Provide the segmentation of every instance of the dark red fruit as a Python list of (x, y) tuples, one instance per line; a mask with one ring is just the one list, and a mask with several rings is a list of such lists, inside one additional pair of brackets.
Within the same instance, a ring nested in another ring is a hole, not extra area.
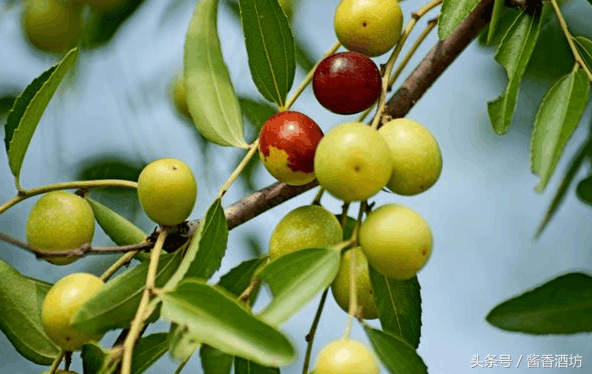
[(262, 127), (259, 138), (259, 154), (266, 169), (279, 181), (292, 185), (302, 185), (310, 182), (315, 179), (314, 170), (314, 157), (317, 146), (323, 135), (321, 128), (309, 117), (299, 112), (293, 111), (285, 111), (272, 116)]
[(370, 107), (379, 98), (382, 87), (381, 73), (375, 63), (368, 57), (360, 53), (351, 51), (334, 54), (321, 61), (315, 71), (313, 78), (313, 91), (319, 103), (332, 112), (340, 114), (351, 114), (360, 112)]

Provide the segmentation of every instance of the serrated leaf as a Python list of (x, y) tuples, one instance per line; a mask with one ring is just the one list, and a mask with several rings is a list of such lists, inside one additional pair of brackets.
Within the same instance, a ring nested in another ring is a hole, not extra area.
[(165, 333), (156, 333), (141, 338), (136, 344), (133, 353), (131, 365), (131, 372), (134, 374), (139, 374), (143, 372), (147, 369), (167, 351), (169, 346), (167, 338), (169, 334)]
[(274, 298), (259, 315), (261, 319), (272, 325), (280, 325), (310, 301), (314, 296), (328, 287), (335, 277), (339, 269), (340, 261), (340, 253), (333, 249), (310, 248), (301, 250), (282, 256), (266, 265), (257, 276), (270, 286)]
[(589, 176), (578, 183), (577, 190), (576, 188), (576, 193), (579, 199), (585, 203), (592, 205), (592, 176)]
[(394, 374), (428, 374), (427, 367), (422, 359), (413, 348), (404, 341), (394, 336), (382, 331), (365, 326), (365, 331), (377, 355), (388, 370)]
[(186, 361), (194, 354), (196, 350), (202, 344), (196, 340), (195, 336), (189, 332), (187, 327), (179, 325), (175, 323), (171, 323), (171, 327), (168, 335), (169, 347), (168, 346), (169, 352), (172, 358), (179, 361)]
[[(74, 327), (82, 331), (93, 334), (100, 333), (117, 328), (127, 328), (134, 317), (144, 289), (147, 275), (149, 262), (144, 262), (117, 276), (110, 281), (94, 296), (86, 302), (76, 314), (72, 317), (71, 322)], [(182, 251), (169, 254), (163, 254), (159, 261), (156, 279), (156, 286), (161, 287), (167, 282), (178, 267), (182, 257)]]
[(109, 362), (109, 354), (97, 343), (92, 342), (83, 345), (81, 353), (83, 372), (85, 374), (110, 374), (114, 372), (116, 368), (115, 364)]
[(251, 361), (238, 357), (236, 357), (234, 361), (234, 365), (235, 369), (234, 373), (237, 374), (279, 374), (281, 370), (277, 367), (272, 367), (262, 366), (255, 363)]
[(94, 213), (95, 218), (105, 233), (109, 236), (111, 240), (118, 245), (138, 244), (145, 240), (148, 235), (132, 223), (109, 208), (95, 200), (86, 197)]
[(198, 2), (186, 35), (184, 61), (184, 73), (186, 84), (186, 94), (188, 107), (194, 122), (199, 132), (207, 139), (219, 145), (249, 148), (244, 139), (242, 117), (239, 104), (221, 51), (217, 30), (217, 16), (218, 0), (203, 0)]
[(577, 49), (585, 64), (589, 71), (592, 71), (592, 42), (591, 40), (581, 36), (576, 36), (578, 37), (573, 38)]
[(50, 365), (59, 353), (59, 349), (49, 338), (45, 333), (41, 323), (41, 307), (44, 299), (52, 284), (50, 284), (24, 276), (8, 264), (0, 260), (0, 308), (0, 329), (19, 353), (25, 358), (39, 365)]
[(507, 331), (518, 331), (531, 334), (569, 334), (592, 331), (592, 286), (592, 277), (582, 273), (570, 273), (558, 277), (528, 292), (499, 304), (488, 313), (486, 320), (494, 326)]
[(441, 41), (449, 37), (456, 29), (468, 16), (473, 10), (479, 4), (480, 0), (444, 0), (442, 5), (441, 14), (438, 20), (438, 34)]
[(504, 37), (499, 47), (495, 57), (496, 61), (502, 65), (506, 71), (508, 79), (508, 83), (504, 92), (496, 99), (488, 103), (488, 112), (493, 128), (498, 135), (502, 135), (509, 130), (516, 106), (520, 83), (532, 54), (537, 41), (540, 30), (541, 22), (540, 14), (533, 16), (523, 12), (516, 19)]
[(287, 18), (277, 0), (239, 0), (240, 14), (247, 51), (250, 70), (253, 80), (259, 91), (267, 100), (274, 102), (280, 107), (284, 107), (286, 96), (293, 84), (295, 72), (295, 55), (294, 38)]
[(387, 332), (402, 339), (414, 348), (418, 347), (420, 341), (421, 331), (421, 302), (420, 285), (416, 276), (409, 280), (400, 280), (390, 279), (379, 273), (371, 266), (369, 266), (369, 272), (371, 280), (382, 329)]
[(222, 352), (217, 349), (203, 343), (200, 350), (200, 355), (201, 363), (204, 374), (230, 374), (233, 362), (233, 356)]
[(43, 73), (30, 84), (16, 100), (11, 110), (8, 115), (5, 133), (5, 141), (10, 168), (12, 173), (18, 182), (23, 161), (31, 139), (42, 116), (46, 108), (61, 82), (67, 73), (74, 64), (78, 55), (78, 49), (74, 48), (67, 53), (60, 62)]
[(565, 76), (555, 83), (544, 96), (535, 118), (534, 128), (531, 141), (531, 170), (540, 177), (540, 182), (535, 189), (539, 193), (544, 190), (554, 171), (558, 161), (568, 140), (576, 129), (587, 103), (590, 85), (584, 70), (578, 69)]
[(181, 281), (174, 290), (166, 292), (162, 296), (161, 317), (186, 327), (195, 334), (196, 339), (230, 355), (239, 356), (267, 366), (279, 366), (291, 363), (295, 358), (295, 351), (288, 339), (277, 330), (263, 322), (254, 316), (235, 300), (234, 296), (220, 288), (206, 284), (203, 280), (195, 279), (189, 279)]
[(183, 278), (200, 278), (209, 279), (220, 266), (227, 245), (228, 235), (228, 225), (221, 204), (221, 200), (219, 197), (211, 204), (190, 241), (188, 248), (182, 262), (177, 270), (166, 285), (165, 288), (174, 288)]
[(499, 22), (504, 10), (505, 0), (495, 0), (493, 9), (491, 19), (488, 26), (487, 39), (487, 44), (490, 44), (494, 39), (497, 28), (498, 22)]

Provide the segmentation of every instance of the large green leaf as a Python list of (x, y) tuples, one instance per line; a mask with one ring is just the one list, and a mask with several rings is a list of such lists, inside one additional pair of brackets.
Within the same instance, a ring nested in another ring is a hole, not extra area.
[(442, 5), (441, 14), (438, 20), (438, 34), (440, 39), (443, 40), (449, 37), (461, 23), (465, 20), (475, 7), (479, 4), (480, 0), (444, 0)]
[(590, 39), (580, 36), (573, 38), (577, 49), (583, 60), (588, 70), (592, 71), (592, 42)]
[(287, 18), (277, 0), (239, 0), (240, 13), (248, 56), (249, 65), (252, 77), (260, 93), (268, 100), (274, 102), (280, 107), (284, 107), (286, 96), (293, 83), (295, 72), (295, 55), (294, 38)]
[(531, 334), (568, 334), (592, 331), (592, 279), (589, 275), (580, 273), (570, 273), (558, 277), (536, 288), (521, 295), (506, 301), (498, 305), (490, 311), (486, 318), (489, 323), (501, 329), (511, 331), (518, 331)]
[(233, 362), (233, 356), (222, 352), (221, 351), (206, 344), (202, 344), (200, 351), (201, 364), (204, 374), (229, 374), (231, 370)]
[(16, 100), (8, 115), (5, 131), (5, 141), (10, 169), (18, 182), (23, 161), (31, 139), (46, 108), (61, 82), (67, 73), (74, 64), (78, 55), (78, 49), (74, 48), (66, 54), (60, 62), (43, 73), (30, 84)]
[(404, 341), (394, 336), (382, 331), (365, 326), (365, 331), (376, 353), (382, 362), (391, 373), (396, 374), (428, 374), (427, 367), (422, 359), (413, 348)]
[(577, 196), (581, 199), (580, 200), (590, 205), (592, 205), (592, 176), (588, 176), (588, 177), (579, 182), (576, 191)]
[[(119, 275), (111, 280), (94, 296), (86, 302), (72, 318), (72, 325), (76, 328), (89, 333), (101, 333), (111, 329), (120, 328), (127, 328), (134, 317), (144, 289), (148, 270), (149, 262), (147, 261)], [(156, 276), (156, 286), (161, 287), (167, 282), (178, 267), (183, 253), (179, 251), (174, 253), (161, 255)]]
[(421, 302), (420, 285), (416, 276), (409, 280), (400, 280), (390, 279), (379, 273), (371, 266), (369, 266), (369, 271), (380, 321), (383, 330), (403, 339), (410, 345), (415, 348), (419, 346), (421, 331)]
[(540, 176), (540, 182), (536, 187), (536, 192), (542, 192), (545, 188), (553, 173), (564, 148), (577, 126), (587, 104), (590, 84), (584, 70), (578, 69), (565, 76), (554, 84), (545, 95), (539, 107), (536, 117), (531, 142), (531, 162), (532, 172)]
[(200, 278), (209, 279), (220, 266), (227, 245), (228, 235), (228, 225), (221, 204), (221, 199), (217, 198), (209, 207), (204, 218), (200, 223), (191, 240), (183, 260), (175, 273), (164, 288), (174, 288), (183, 278)]
[(491, 19), (488, 26), (487, 37), (487, 44), (490, 44), (494, 40), (496, 33), (498, 24), (503, 14), (504, 8), (505, 0), (494, 0), (494, 7), (492, 13)]
[(234, 373), (237, 374), (279, 374), (281, 370), (277, 367), (272, 367), (262, 366), (250, 361), (244, 359), (236, 356), (234, 363), (235, 370)]
[(197, 340), (216, 348), (228, 354), (245, 358), (266, 366), (281, 366), (291, 363), (295, 357), (295, 352), (289, 340), (277, 330), (258, 319), (236, 301), (233, 295), (216, 286), (212, 286), (199, 279), (188, 279), (179, 283), (175, 289), (167, 292), (162, 295), (163, 304), (161, 310), (161, 317), (186, 327), (195, 334)]
[(537, 41), (538, 35), (540, 31), (541, 21), (540, 15), (532, 16), (526, 13), (521, 13), (516, 19), (513, 24), (504, 37), (497, 51), (495, 58), (506, 70), (508, 79), (508, 83), (505, 91), (495, 100), (488, 103), (488, 113), (494, 129), (497, 134), (501, 135), (505, 133), (509, 130), (516, 106), (520, 83), (525, 71)]
[(148, 237), (146, 233), (129, 221), (101, 203), (87, 197), (86, 199), (93, 210), (95, 218), (106, 234), (118, 245), (125, 245), (141, 243), (143, 241)]
[(50, 365), (59, 352), (59, 348), (46, 336), (41, 323), (41, 308), (44, 298), (51, 286), (50, 284), (21, 275), (18, 271), (6, 263), (0, 260), (0, 329), (20, 354), (28, 360), (41, 365)]
[(184, 62), (184, 74), (186, 85), (186, 94), (188, 107), (197, 128), (204, 137), (218, 145), (248, 148), (244, 139), (242, 117), (239, 104), (225, 63), (222, 56), (217, 30), (217, 0), (200, 0), (191, 20), (186, 36)]
[(147, 369), (167, 351), (169, 346), (167, 339), (168, 333), (156, 333), (141, 338), (136, 344), (133, 354), (131, 366), (131, 370), (133, 374), (139, 374), (143, 372)]
[(194, 335), (190, 333), (187, 327), (179, 325), (175, 323), (171, 323), (171, 327), (169, 333), (169, 352), (172, 358), (179, 361), (186, 361), (193, 355), (201, 343), (196, 339)]
[(257, 276), (264, 281), (271, 287), (274, 298), (259, 315), (261, 319), (272, 325), (280, 325), (305, 305), (317, 294), (329, 286), (338, 272), (340, 263), (340, 253), (333, 249), (310, 248), (301, 250), (282, 256), (268, 264)]

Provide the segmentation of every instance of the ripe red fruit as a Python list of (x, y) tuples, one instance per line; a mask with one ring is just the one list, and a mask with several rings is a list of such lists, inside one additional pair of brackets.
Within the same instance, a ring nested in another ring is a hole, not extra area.
[(360, 112), (370, 107), (379, 97), (382, 87), (382, 81), (379, 69), (370, 58), (360, 53), (351, 51), (334, 54), (321, 61), (315, 71), (313, 78), (313, 91), (319, 103), (329, 110), (339, 114), (351, 114)]
[(293, 111), (285, 111), (272, 116), (262, 127), (259, 138), (259, 154), (263, 163), (270, 174), (280, 181), (292, 185), (302, 185), (310, 182), (315, 179), (314, 170), (314, 157), (317, 146), (323, 135), (321, 128), (309, 117), (299, 112)]

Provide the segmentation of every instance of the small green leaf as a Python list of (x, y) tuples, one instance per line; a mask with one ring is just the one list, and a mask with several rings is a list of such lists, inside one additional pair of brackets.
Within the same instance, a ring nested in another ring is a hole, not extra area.
[(187, 327), (183, 326), (183, 327), (175, 323), (171, 323), (168, 341), (169, 341), (169, 351), (172, 358), (179, 361), (186, 361), (193, 355), (201, 343), (196, 339), (194, 335), (190, 333)]
[(109, 362), (109, 354), (97, 343), (94, 342), (83, 345), (81, 355), (84, 374), (110, 374), (114, 372), (117, 365)]
[(573, 38), (577, 49), (583, 60), (588, 70), (592, 72), (592, 42), (591, 40), (581, 36)]
[(87, 197), (86, 199), (93, 210), (95, 218), (106, 234), (118, 245), (138, 244), (145, 240), (148, 236), (142, 230), (129, 221), (101, 203)]
[(592, 277), (586, 274), (578, 273), (570, 273), (558, 277), (536, 288), (521, 295), (506, 301), (498, 305), (490, 311), (486, 318), (489, 323), (498, 328), (509, 331), (518, 331), (531, 334), (569, 334), (592, 331), (592, 286)]
[(202, 344), (200, 351), (200, 355), (201, 363), (204, 374), (230, 374), (233, 362), (233, 356), (222, 352), (217, 349), (210, 346), (206, 344)]
[(0, 308), (0, 329), (19, 353), (25, 358), (39, 365), (50, 365), (59, 353), (59, 348), (47, 337), (41, 323), (41, 307), (44, 299), (51, 286), (51, 284), (23, 276), (15, 269), (6, 263), (0, 260)]
[(488, 29), (487, 38), (487, 44), (490, 44), (493, 40), (495, 36), (495, 31), (496, 33), (498, 23), (503, 13), (504, 9), (505, 0), (495, 0), (491, 18)]
[(539, 193), (544, 190), (553, 173), (564, 148), (577, 126), (587, 104), (590, 84), (584, 71), (578, 69), (565, 76), (555, 83), (545, 95), (539, 107), (536, 117), (531, 142), (531, 166), (533, 173), (539, 175), (541, 180), (535, 189)]
[(473, 10), (479, 4), (480, 0), (444, 0), (442, 5), (441, 14), (438, 21), (438, 34), (441, 41), (449, 37), (456, 29), (468, 16)]
[(369, 266), (369, 271), (380, 321), (383, 330), (396, 336), (405, 341), (414, 348), (418, 347), (420, 341), (421, 331), (421, 302), (420, 285), (416, 276), (409, 280), (400, 280), (390, 279), (379, 273), (371, 266)]
[(15, 177), (18, 185), (18, 182), (23, 161), (31, 139), (42, 116), (46, 108), (61, 82), (67, 73), (74, 64), (78, 55), (78, 49), (74, 48), (68, 52), (60, 62), (49, 69), (42, 74), (31, 83), (16, 100), (8, 115), (5, 132), (5, 142), (11, 171)]
[(195, 334), (197, 340), (216, 348), (225, 353), (254, 361), (262, 365), (273, 366), (287, 365), (295, 359), (295, 352), (289, 340), (277, 330), (258, 319), (237, 302), (234, 296), (220, 288), (206, 284), (203, 280), (195, 279), (188, 279), (179, 283), (175, 289), (167, 292), (162, 295), (163, 304), (161, 310), (161, 317), (186, 327)]
[(588, 177), (579, 182), (576, 191), (577, 196), (585, 203), (592, 205), (592, 176), (588, 176)]
[[(137, 266), (117, 276), (107, 283), (95, 296), (88, 300), (72, 318), (71, 322), (74, 327), (88, 333), (102, 333), (111, 329), (120, 328), (127, 328), (134, 317), (144, 289), (148, 270), (149, 262), (143, 262)], [(162, 287), (178, 267), (183, 253), (179, 251), (174, 253), (162, 255), (159, 262), (156, 278), (156, 287)]]
[[(356, 223), (356, 219), (353, 218), (348, 216), (346, 219), (346, 224), (342, 227), (343, 231), (343, 240), (346, 241), (350, 239), (352, 235), (355, 228)], [(342, 221), (342, 215), (340, 214), (339, 214), (335, 216), (341, 224)]]
[(310, 248), (297, 251), (283, 256), (271, 262), (259, 273), (258, 277), (267, 283), (271, 288), (274, 298), (259, 315), (261, 319), (272, 325), (280, 325), (305, 305), (317, 294), (329, 286), (338, 272), (340, 263), (340, 253), (333, 249)]
[(295, 55), (294, 38), (287, 18), (277, 0), (239, 0), (240, 14), (247, 51), (250, 70), (253, 80), (259, 91), (267, 100), (274, 102), (279, 106), (284, 107), (286, 96), (292, 86), (295, 74)]
[[(250, 285), (251, 279), (254, 275), (255, 271), (264, 264), (265, 260), (260, 258), (255, 258), (243, 262), (221, 277), (218, 285), (237, 297)], [(254, 302), (255, 292), (252, 292), (250, 302)]]
[(83, 39), (83, 44), (85, 48), (98, 48), (105, 45), (111, 41), (119, 29), (142, 4), (145, 0), (128, 0), (124, 1), (118, 1), (116, 6), (112, 6), (103, 10), (98, 7), (93, 7), (89, 13), (85, 23)]
[(377, 355), (389, 371), (394, 374), (428, 374), (427, 367), (422, 359), (413, 348), (404, 341), (383, 331), (372, 328), (366, 325), (365, 331)]
[(139, 374), (143, 372), (147, 369), (167, 351), (169, 346), (167, 339), (168, 333), (156, 333), (141, 338), (136, 344), (133, 353), (132, 363), (131, 364), (132, 368), (131, 372), (134, 374)]
[(191, 240), (183, 260), (175, 273), (164, 288), (174, 288), (178, 282), (187, 277), (209, 279), (220, 266), (227, 245), (228, 235), (228, 228), (226, 219), (221, 204), (221, 199), (217, 198), (209, 207), (204, 218), (200, 223)]
[(533, 16), (523, 12), (516, 19), (504, 37), (499, 47), (495, 57), (496, 61), (504, 67), (507, 73), (508, 83), (505, 91), (495, 100), (488, 103), (488, 113), (494, 129), (498, 135), (502, 135), (509, 130), (516, 106), (520, 83), (532, 54), (537, 41), (540, 30), (541, 22), (540, 14)]
[(514, 8), (502, 7), (502, 13), (499, 18), (493, 34), (490, 39), (489, 35), (489, 31), (490, 25), (486, 26), (486, 28), (479, 34), (478, 40), (481, 45), (494, 46), (498, 46), (501, 42), (503, 38), (512, 26), (517, 17), (521, 14), (520, 10)]
[(235, 369), (234, 373), (237, 374), (279, 374), (281, 370), (277, 367), (272, 367), (262, 366), (250, 361), (244, 359), (236, 356), (234, 363)]
[(218, 0), (203, 0), (198, 2), (196, 9), (192, 17), (186, 36), (184, 62), (184, 74), (186, 82), (186, 94), (188, 107), (197, 129), (205, 138), (219, 145), (249, 148), (244, 139), (242, 117), (239, 104), (221, 51), (217, 30), (217, 16)]

